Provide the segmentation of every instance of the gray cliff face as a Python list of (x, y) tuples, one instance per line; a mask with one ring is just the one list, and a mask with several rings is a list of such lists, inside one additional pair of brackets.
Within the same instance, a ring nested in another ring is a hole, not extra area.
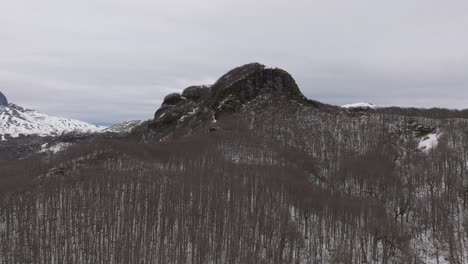
[(306, 99), (302, 94), (294, 79), (290, 74), (283, 70), (275, 68), (270, 68), (258, 63), (251, 63), (236, 68), (223, 75), (212, 85), (200, 85), (187, 87), (181, 94), (177, 93), (170, 94), (165, 97), (161, 106), (156, 112), (151, 126), (158, 135), (165, 135), (165, 131), (169, 133), (173, 133), (173, 128), (184, 129), (191, 131), (198, 127), (206, 125), (213, 126), (217, 118), (225, 114), (239, 112), (243, 106), (260, 96), (268, 96), (284, 101), (289, 101), (288, 99), (300, 101), (305, 101)]
[(0, 92), (0, 106), (8, 106), (8, 101), (6, 97), (5, 97), (3, 93)]
[(198, 85), (187, 87), (180, 93), (169, 94), (165, 97), (161, 106), (156, 112), (148, 127), (149, 131), (144, 138), (167, 139), (179, 134), (186, 135), (201, 128), (210, 131), (217, 130), (217, 119), (235, 113), (239, 113), (245, 105), (260, 100), (274, 100), (288, 104), (292, 101), (310, 104), (303, 95), (292, 76), (284, 70), (276, 68), (270, 68), (258, 63), (250, 63), (233, 69), (222, 76), (212, 85)]
[(231, 86), (236, 82), (246, 78), (250, 75), (256, 72), (264, 70), (266, 67), (265, 65), (258, 63), (249, 63), (251, 64), (246, 64), (233, 69), (228, 72), (219, 78), (214, 85), (213, 89), (215, 93), (219, 92), (219, 91)]
[(252, 63), (241, 66), (230, 71), (218, 79), (218, 80), (213, 86), (191, 86), (185, 89), (182, 94), (174, 93), (165, 97), (162, 105), (155, 115), (155, 122), (168, 124), (179, 120), (183, 116), (189, 113), (193, 113), (194, 109), (201, 110), (205, 109), (216, 113), (223, 112), (237, 112), (242, 105), (260, 95), (270, 94), (276, 97), (284, 97), (292, 99), (305, 99), (291, 75), (285, 71), (280, 69), (270, 69), (259, 63)]

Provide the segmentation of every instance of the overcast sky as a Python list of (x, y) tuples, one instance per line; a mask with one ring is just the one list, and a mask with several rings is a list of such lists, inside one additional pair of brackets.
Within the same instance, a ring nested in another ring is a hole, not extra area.
[(468, 1), (396, 0), (389, 1), (361, 0), (346, 1), (340, 0), (291, 0), (287, 1), (263, 0), (169, 0), (66, 0), (0, 0), (0, 89), (12, 102), (50, 114), (80, 119), (95, 123), (151, 118), (166, 94), (181, 90), (189, 85), (211, 83), (231, 68), (250, 62), (257, 62), (287, 70), (292, 74), (307, 97), (333, 104), (342, 104), (363, 101), (383, 105), (430, 107), (468, 108)]

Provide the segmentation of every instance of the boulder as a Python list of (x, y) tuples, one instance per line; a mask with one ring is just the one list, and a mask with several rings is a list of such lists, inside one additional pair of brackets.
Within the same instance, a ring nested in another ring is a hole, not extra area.
[(203, 86), (192, 86), (188, 87), (182, 92), (182, 96), (188, 99), (193, 100), (197, 100), (203, 97), (209, 93), (210, 92), (210, 88), (207, 86), (201, 85)]
[(6, 97), (5, 97), (3, 93), (0, 92), (0, 106), (8, 106), (8, 101)]
[(248, 101), (252, 100), (260, 95), (270, 95), (274, 97), (282, 97), (286, 98), (304, 100), (305, 98), (291, 75), (285, 71), (277, 68), (268, 68), (260, 64), (248, 64), (235, 69), (219, 79), (213, 87), (213, 96), (212, 105), (216, 111), (223, 111), (232, 112), (237, 110), (242, 105)]
[(183, 100), (182, 96), (178, 93), (173, 93), (168, 95), (164, 98), (163, 105), (175, 105), (181, 101), (183, 101)]

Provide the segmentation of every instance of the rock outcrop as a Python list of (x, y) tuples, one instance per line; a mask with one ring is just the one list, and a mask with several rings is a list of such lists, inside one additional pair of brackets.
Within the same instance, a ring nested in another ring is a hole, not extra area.
[(200, 86), (190, 86), (183, 90), (182, 95), (184, 97), (188, 99), (196, 101), (197, 100), (206, 96), (211, 91), (210, 86), (202, 85), (198, 85)]
[(290, 99), (305, 100), (305, 98), (291, 75), (283, 70), (275, 68), (269, 68), (264, 65), (257, 63), (251, 63), (236, 68), (225, 74), (216, 81), (214, 85), (207, 85), (191, 86), (183, 90), (182, 94), (174, 93), (165, 97), (161, 106), (155, 114), (154, 123), (154, 127), (160, 127), (171, 124), (187, 122), (193, 116), (201, 117), (206, 120), (223, 113), (230, 113), (238, 111), (242, 105), (261, 95), (269, 95)]
[(275, 68), (267, 68), (266, 66), (256, 63), (245, 65), (230, 71), (219, 79), (213, 86), (213, 98), (211, 105), (216, 111), (229, 112), (237, 111), (241, 105), (255, 98), (260, 95), (272, 95), (276, 97), (280, 97), (303, 100), (305, 98), (299, 88), (292, 76), (287, 72), (281, 69)]
[(0, 106), (8, 106), (8, 101), (6, 97), (3, 93), (0, 92)]
[(281, 69), (275, 68), (270, 68), (258, 63), (251, 63), (236, 68), (228, 72), (222, 76), (212, 85), (201, 85), (186, 87), (181, 94), (177, 93), (170, 94), (165, 97), (161, 106), (155, 113), (153, 121), (149, 124), (149, 128), (155, 138), (163, 139), (175, 134), (189, 134), (197, 128), (201, 127), (205, 127), (207, 131), (210, 131), (217, 119), (226, 114), (226, 115), (240, 111), (244, 105), (252, 101), (258, 97), (265, 99), (269, 102), (279, 101), (288, 103), (290, 101), (298, 101), (315, 106), (308, 100), (303, 95), (292, 76), (287, 72)]

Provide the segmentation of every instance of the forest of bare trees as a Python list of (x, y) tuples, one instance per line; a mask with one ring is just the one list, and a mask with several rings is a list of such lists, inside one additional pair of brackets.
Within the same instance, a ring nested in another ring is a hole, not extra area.
[[(281, 112), (266, 108), (263, 112), (255, 110), (259, 105), (247, 105), (244, 111), (218, 121), (218, 131), (194, 133), (190, 136), (159, 142), (145, 143), (131, 139), (92, 139), (55, 155), (43, 154), (0, 166), (0, 263), (224, 263), (325, 263), (468, 263), (468, 122), (463, 119), (433, 119), (381, 113), (362, 115), (322, 112), (312, 108), (285, 107)], [(426, 152), (417, 149), (417, 139), (409, 124), (415, 123), (443, 130), (438, 146)]]

